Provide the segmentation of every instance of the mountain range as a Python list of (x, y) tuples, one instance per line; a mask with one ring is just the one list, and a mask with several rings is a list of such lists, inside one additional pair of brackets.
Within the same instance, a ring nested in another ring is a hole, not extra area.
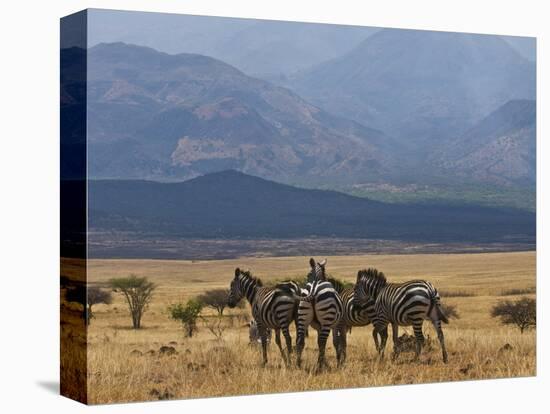
[[(339, 35), (340, 26), (326, 26), (325, 35), (333, 40), (324, 52), (331, 60), (321, 61), (324, 50), (312, 44), (308, 46), (317, 57), (309, 59), (302, 51), (285, 61), (287, 46), (295, 36), (298, 50), (324, 26), (250, 21), (223, 27), (215, 24), (205, 51), (221, 57), (226, 50), (225, 60), (194, 53), (167, 54), (151, 48), (122, 43), (99, 44), (89, 49), (87, 85), (70, 80), (71, 57), (86, 52), (74, 48), (61, 50), (61, 60), (66, 78), (62, 85), (63, 128), (82, 125), (71, 113), (81, 114), (82, 94), (87, 91), (88, 171), (92, 179), (140, 179), (162, 181), (180, 181), (229, 168), (284, 183), (309, 187), (338, 188), (395, 188), (398, 192), (412, 184), (449, 189), (489, 187), (503, 193), (509, 188), (534, 191), (535, 169), (535, 65), (512, 48), (502, 37), (393, 29), (360, 32), (359, 28), (348, 28)], [(264, 73), (262, 79), (250, 75), (258, 61), (271, 65), (267, 56), (282, 61), (284, 76)], [(194, 32), (205, 18), (184, 29)], [(219, 48), (222, 33), (227, 33), (225, 46)], [(271, 40), (282, 48), (264, 46)], [(64, 131), (77, 136), (83, 131)], [(232, 61), (248, 74), (225, 61)], [(343, 48), (346, 39), (356, 39)]]
[(459, 137), (485, 116), (508, 101), (516, 99), (535, 99), (535, 64), (525, 59), (499, 36), (408, 30), (385, 29), (379, 31), (342, 56), (320, 64), (296, 76), (291, 83), (294, 90), (314, 104), (334, 114), (343, 116), (378, 129), (395, 138), (405, 152), (424, 160), (422, 156), (449, 144), (449, 140)]
[(454, 174), (479, 181), (493, 182), (505, 185), (514, 184), (530, 188), (534, 188), (536, 177), (536, 102), (532, 100), (514, 100), (506, 103), (483, 119), (464, 134), (446, 147), (444, 151), (434, 156), (441, 167)]
[(313, 23), (204, 16), (120, 11), (90, 9), (88, 15), (90, 28), (88, 42), (92, 47), (101, 43), (122, 42), (150, 47), (169, 54), (189, 53), (206, 55), (226, 62), (251, 76), (273, 79), (283, 78), (298, 70), (304, 69), (347, 52), (379, 29), (371, 27)]
[(301, 189), (233, 171), (222, 171), (179, 183), (163, 183), (134, 180), (91, 180), (88, 187), (90, 238), (95, 232), (108, 231), (137, 233), (142, 237), (223, 238), (258, 238), (340, 237), (433, 242), (534, 242), (535, 228), (535, 214), (518, 210), (489, 208), (465, 205), (460, 206), (427, 204), (387, 204), (332, 191)]
[(307, 102), (291, 91), (262, 80), (250, 77), (226, 63), (206, 56), (191, 54), (170, 55), (144, 47), (116, 43), (95, 46), (88, 52), (88, 108), (89, 170), (94, 178), (140, 178), (162, 180), (182, 180), (208, 172), (231, 168), (283, 181), (346, 180), (364, 178), (375, 180), (391, 172), (393, 160), (388, 150), (393, 141), (381, 132), (344, 118), (332, 115)]

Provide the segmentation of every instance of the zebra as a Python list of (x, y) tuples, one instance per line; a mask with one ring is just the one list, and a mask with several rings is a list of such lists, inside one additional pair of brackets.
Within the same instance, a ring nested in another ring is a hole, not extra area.
[(448, 362), (441, 322), (448, 323), (448, 319), (441, 308), (440, 297), (434, 286), (429, 282), (422, 280), (414, 280), (401, 283), (388, 283), (384, 274), (373, 268), (358, 271), (356, 286), (354, 287), (355, 299), (358, 303), (365, 303), (370, 300), (375, 299), (375, 313), (372, 321), (375, 329), (381, 336), (381, 343), (378, 349), (379, 355), (383, 357), (388, 334), (387, 329), (388, 324), (392, 323), (392, 334), (394, 346), (394, 353), (392, 357), (395, 361), (399, 354), (398, 337), (398, 326), (411, 326), (412, 324), (416, 340), (416, 358), (419, 358), (424, 341), (422, 330), (423, 320), (430, 319), (435, 329), (441, 346), (444, 364)]
[(338, 294), (330, 282), (327, 281), (325, 271), (326, 259), (319, 264), (312, 257), (310, 260), (311, 271), (308, 275), (308, 282), (306, 286), (307, 296), (299, 302), (298, 311), (298, 327), (296, 347), (297, 359), (297, 366), (301, 367), (301, 358), (305, 343), (305, 333), (310, 324), (318, 333), (318, 358), (317, 366), (320, 370), (326, 365), (325, 356), (326, 343), (331, 330), (333, 331), (334, 343), (336, 350), (338, 359), (340, 359), (340, 348), (338, 336), (336, 329), (342, 317), (343, 311), (343, 304)]
[[(256, 323), (254, 319), (251, 319), (247, 325), (249, 329), (249, 344), (252, 345), (257, 345), (259, 342), (261, 345), (261, 337)], [(268, 345), (271, 341), (272, 333), (272, 329), (267, 329), (267, 343)]]
[[(236, 268), (234, 278), (230, 284), (230, 291), (227, 304), (231, 308), (235, 307), (242, 298), (246, 297), (252, 308), (252, 314), (261, 338), (263, 361), (263, 365), (267, 365), (267, 346), (269, 329), (275, 329), (275, 340), (285, 364), (289, 364), (292, 351), (292, 341), (289, 330), (289, 325), (295, 318), (299, 297), (294, 290), (295, 283), (284, 283), (271, 287), (264, 287), (260, 279), (255, 277), (250, 272)], [(281, 342), (280, 333), (281, 329), (285, 338), (287, 351), (285, 355)]]
[[(347, 344), (347, 333), (354, 327), (368, 326), (372, 321), (375, 313), (375, 302), (372, 298), (361, 304), (354, 300), (354, 287), (346, 287), (338, 280), (329, 277), (327, 280), (331, 282), (341, 299), (343, 304), (343, 315), (337, 328), (337, 336), (340, 342), (340, 357), (338, 361), (339, 366), (344, 364), (346, 358)], [(376, 348), (379, 348), (378, 336), (376, 330), (373, 329), (373, 336)], [(336, 348), (336, 340), (333, 334), (333, 339)]]

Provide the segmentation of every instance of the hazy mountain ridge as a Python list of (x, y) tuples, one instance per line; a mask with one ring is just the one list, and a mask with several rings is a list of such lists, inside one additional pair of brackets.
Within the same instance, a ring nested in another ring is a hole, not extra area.
[(402, 146), (413, 152), (429, 153), (433, 147), (464, 132), (477, 121), (507, 101), (513, 99), (535, 99), (535, 65), (521, 56), (499, 36), (408, 30), (384, 29), (371, 36), (344, 56), (322, 63), (296, 77), (292, 83), (296, 91), (317, 105), (335, 114), (344, 115), (359, 122), (363, 122), (380, 129), (399, 140)]
[(231, 64), (249, 75), (271, 79), (284, 78), (297, 70), (304, 69), (328, 59), (338, 56), (350, 50), (360, 42), (379, 29), (370, 27), (283, 21), (189, 15), (177, 15), (153, 13), (136, 13), (121, 11), (90, 10), (90, 24), (95, 29), (90, 31), (90, 45), (118, 41), (150, 47), (169, 54), (194, 53), (210, 56)]
[(220, 42), (220, 46), (212, 52), (212, 55), (237, 67), (245, 73), (264, 78), (275, 79), (278, 75), (284, 78), (297, 71), (306, 69), (319, 63), (342, 55), (380, 29), (369, 27), (277, 21), (258, 21)]

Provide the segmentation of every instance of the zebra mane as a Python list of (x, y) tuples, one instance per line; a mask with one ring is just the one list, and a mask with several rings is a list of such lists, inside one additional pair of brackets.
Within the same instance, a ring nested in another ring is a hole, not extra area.
[(340, 281), (333, 277), (327, 277), (326, 280), (332, 284), (337, 293), (341, 293), (344, 289), (345, 288), (344, 284)]
[(359, 271), (357, 277), (357, 282), (358, 282), (363, 279), (374, 280), (376, 280), (382, 283), (384, 286), (387, 282), (386, 278), (383, 272), (381, 272), (374, 268), (367, 268), (369, 269), (364, 269)]
[(248, 270), (247, 271), (241, 270), (238, 267), (235, 272), (237, 277), (240, 275), (241, 275), (256, 282), (256, 286), (260, 286), (259, 287), (263, 286), (263, 284), (260, 278), (256, 277)]

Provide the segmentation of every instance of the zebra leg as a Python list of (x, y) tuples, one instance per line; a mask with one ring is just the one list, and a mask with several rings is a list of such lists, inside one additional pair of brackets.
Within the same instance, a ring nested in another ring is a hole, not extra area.
[(282, 346), (280, 335), (280, 329), (278, 328), (276, 329), (275, 330), (275, 341), (280, 351), (282, 357), (286, 365), (288, 366), (288, 361), (285, 353)]
[(333, 345), (336, 351), (337, 359), (337, 366), (340, 366), (342, 354), (341, 353), (342, 349), (341, 342), (341, 329), (342, 328), (338, 327), (332, 330), (333, 341)]
[(346, 326), (342, 326), (340, 332), (339, 338), (340, 346), (340, 355), (338, 363), (338, 366), (342, 366), (345, 363), (347, 355), (347, 328)]
[(291, 360), (292, 348), (292, 340), (290, 334), (289, 328), (290, 327), (286, 326), (282, 328), (283, 335), (285, 339), (287, 352), (287, 360), (290, 365)]
[(373, 328), (372, 334), (374, 341), (376, 350), (379, 354), (380, 350), (380, 346), (378, 338), (378, 332), (374, 326)]
[(444, 339), (444, 335), (441, 326), (441, 321), (437, 319), (437, 320), (432, 321), (435, 329), (437, 333), (438, 339), (440, 343), (441, 349), (442, 350), (443, 362), (446, 363), (448, 362), (448, 357), (446, 349)]
[(296, 343), (296, 363), (298, 368), (302, 367), (301, 366), (302, 360), (302, 353), (305, 346), (305, 338), (307, 330), (307, 327), (302, 319), (300, 322), (298, 326), (297, 338)]
[(381, 361), (384, 357), (385, 349), (387, 341), (388, 335), (387, 329), (387, 325), (384, 326), (377, 329), (381, 337), (381, 342), (379, 352)]
[(317, 366), (320, 371), (326, 364), (325, 357), (326, 343), (331, 330), (330, 328), (326, 327), (321, 327), (318, 333), (318, 359)]
[(414, 321), (413, 328), (416, 340), (416, 359), (418, 360), (420, 356), (422, 347), (423, 347), (424, 341), (425, 340), (422, 331), (422, 327), (423, 321), (424, 320)]
[(263, 361), (262, 365), (264, 366), (266, 365), (268, 361), (267, 354), (267, 338), (268, 332), (266, 328), (262, 325), (258, 324), (258, 328), (261, 339), (262, 349)]
[(298, 332), (297, 336), (296, 345), (296, 363), (298, 367), (301, 367), (301, 359), (304, 346), (305, 339), (303, 333)]
[(305, 338), (307, 335), (308, 326), (312, 323), (313, 317), (313, 310), (311, 304), (307, 302), (300, 302), (298, 310), (297, 325), (296, 355), (297, 366), (301, 368), (302, 354), (305, 344)]
[(394, 360), (395, 361), (398, 357), (400, 352), (399, 343), (398, 328), (398, 324), (394, 323), (392, 323), (392, 336), (394, 348), (393, 351), (392, 360)]

